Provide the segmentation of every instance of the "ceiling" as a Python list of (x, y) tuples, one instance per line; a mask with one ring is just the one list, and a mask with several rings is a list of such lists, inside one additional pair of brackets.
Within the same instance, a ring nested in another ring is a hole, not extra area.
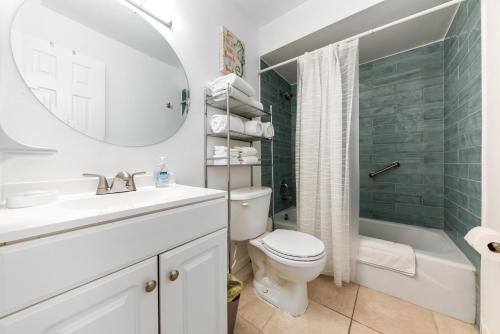
[(234, 0), (235, 4), (245, 13), (247, 13), (249, 17), (252, 17), (257, 26), (261, 26), (266, 24), (296, 7), (308, 0), (238, 0)]
[[(267, 54), (261, 57), (269, 66), (301, 55), (305, 53), (383, 25), (419, 12), (432, 7), (448, 2), (449, 0), (386, 0), (381, 3), (333, 24)], [(454, 16), (458, 6), (456, 5), (438, 11), (375, 33), (360, 39), (360, 63), (366, 62), (380, 58), (443, 39)], [(295, 83), (297, 79), (297, 64), (293, 63), (277, 68), (277, 72), (290, 83)]]

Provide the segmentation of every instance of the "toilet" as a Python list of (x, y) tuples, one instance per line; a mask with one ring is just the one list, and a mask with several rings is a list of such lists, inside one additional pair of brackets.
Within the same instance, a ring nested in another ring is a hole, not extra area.
[(254, 278), (254, 285), (256, 293), (259, 297), (267, 301), (293, 316), (301, 316), (306, 310), (308, 305), (307, 282), (314, 280), (324, 270), (326, 259), (324, 243), (315, 237), (305, 233), (295, 231), (278, 229), (272, 232), (267, 232), (267, 223), (272, 189), (265, 187), (251, 187), (231, 190), (231, 241), (248, 241), (248, 250), (252, 263)]

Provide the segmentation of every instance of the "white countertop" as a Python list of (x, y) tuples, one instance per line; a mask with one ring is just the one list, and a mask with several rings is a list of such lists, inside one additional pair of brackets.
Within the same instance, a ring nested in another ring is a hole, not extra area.
[(98, 196), (93, 193), (87, 193), (61, 196), (57, 202), (35, 207), (15, 209), (0, 209), (0, 246), (49, 234), (61, 233), (68, 230), (77, 229), (96, 224), (154, 212), (225, 197), (225, 191), (177, 185), (172, 187), (163, 188), (143, 187), (134, 192), (103, 195)]

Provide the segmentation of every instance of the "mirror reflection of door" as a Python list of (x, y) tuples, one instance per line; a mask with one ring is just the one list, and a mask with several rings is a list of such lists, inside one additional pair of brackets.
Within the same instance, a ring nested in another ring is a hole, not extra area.
[(60, 119), (75, 129), (96, 139), (104, 140), (106, 124), (105, 89), (106, 72), (104, 63), (98, 60), (78, 54), (74, 51), (51, 42), (26, 35), (21, 35), (22, 43), (18, 44), (23, 49), (15, 51), (22, 60), (21, 69), (26, 82), (33, 93), (45, 107)]
[(144, 146), (158, 143), (170, 137), (180, 128), (188, 114), (189, 104), (189, 88), (185, 72), (175, 52), (162, 35), (151, 23), (147, 17), (123, 0), (26, 0), (19, 10), (12, 24), (11, 39), (14, 58), (21, 74), (30, 90), (43, 106), (64, 123), (81, 133), (104, 142), (126, 146)]

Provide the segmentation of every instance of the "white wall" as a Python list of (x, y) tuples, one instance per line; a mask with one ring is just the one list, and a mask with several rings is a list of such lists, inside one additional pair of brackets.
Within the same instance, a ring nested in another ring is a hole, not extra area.
[(330, 25), (358, 12), (384, 1), (385, 0), (355, 0), (351, 1), (337, 0), (309, 0), (269, 23), (263, 26), (259, 30), (259, 54), (263, 55)]
[[(246, 79), (257, 88), (257, 71), (259, 60), (257, 53), (257, 28), (248, 17), (238, 11), (233, 5), (231, 0), (214, 0), (202, 1), (188, 0), (176, 1), (173, 30), (170, 30), (156, 23), (173, 46), (182, 62), (187, 73), (191, 92), (191, 109), (184, 125), (174, 137), (160, 144), (142, 148), (127, 148), (101, 143), (80, 134), (63, 124), (42, 107), (24, 84), (14, 64), (10, 49), (10, 25), (16, 10), (21, 4), (23, 0), (2, 0), (0, 7), (0, 119), (5, 130), (14, 138), (28, 144), (50, 147), (59, 150), (57, 154), (48, 157), (12, 160), (4, 163), (4, 182), (13, 182), (58, 179), (78, 177), (84, 172), (95, 172), (112, 176), (119, 170), (137, 171), (142, 170), (151, 171), (156, 163), (159, 156), (166, 155), (172, 169), (176, 172), (178, 183), (199, 186), (203, 186), (203, 84), (221, 74), (218, 70), (219, 25), (224, 24), (245, 42), (246, 50)], [(233, 173), (235, 185), (245, 185), (248, 181), (248, 172), (242, 169)], [(224, 174), (222, 170), (216, 176), (217, 182), (210, 183), (214, 187), (221, 187), (225, 184), (222, 178)]]
[[(482, 55), (482, 97), (483, 101), (482, 112), (482, 215), (481, 223), (485, 226), (500, 232), (500, 179), (498, 172), (500, 165), (500, 157), (498, 146), (500, 139), (499, 129), (500, 115), (498, 111), (500, 103), (500, 69), (499, 65), (500, 53), (500, 22), (497, 17), (500, 10), (500, 2), (496, 0), (482, 0), (481, 5)], [(499, 299), (500, 293), (499, 279), (500, 275), (500, 264), (492, 261), (483, 256), (481, 260), (481, 333), (486, 334), (500, 333), (500, 319), (499, 315), (500, 303)]]

